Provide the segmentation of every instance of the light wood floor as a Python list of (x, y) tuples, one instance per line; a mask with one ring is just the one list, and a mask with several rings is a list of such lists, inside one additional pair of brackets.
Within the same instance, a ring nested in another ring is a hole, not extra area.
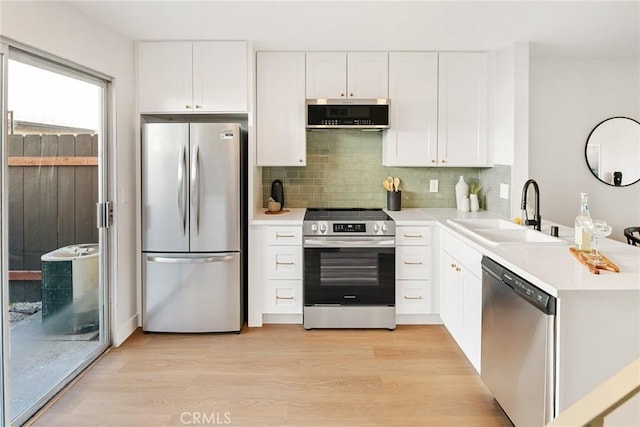
[(207, 335), (147, 334), (138, 331), (120, 347), (111, 350), (48, 408), (31, 422), (33, 426), (170, 426), (193, 425), (278, 426), (510, 426), (509, 420), (503, 414), (468, 361), (443, 326), (400, 326), (393, 332), (385, 330), (304, 330), (301, 325), (266, 325), (262, 328), (245, 328), (241, 334)]

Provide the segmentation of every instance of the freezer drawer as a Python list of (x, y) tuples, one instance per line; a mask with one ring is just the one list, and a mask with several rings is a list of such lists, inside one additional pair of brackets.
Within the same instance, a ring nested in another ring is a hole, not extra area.
[(143, 254), (143, 330), (147, 332), (225, 332), (240, 331), (242, 324), (240, 266), (240, 254), (236, 252), (227, 253), (197, 254), (169, 254), (149, 253)]

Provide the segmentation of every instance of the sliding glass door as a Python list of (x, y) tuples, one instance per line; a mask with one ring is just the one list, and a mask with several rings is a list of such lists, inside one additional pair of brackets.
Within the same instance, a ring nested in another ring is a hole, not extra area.
[(12, 424), (21, 425), (108, 347), (110, 341), (108, 315), (109, 215), (107, 202), (107, 122), (109, 82), (86, 71), (21, 49), (10, 47), (6, 70), (6, 90), (7, 130), (3, 133), (4, 171), (3, 219), (7, 227), (3, 236), (3, 261), (7, 266), (3, 280), (3, 302), (7, 348), (2, 353), (7, 360), (4, 381), (8, 414)]
[[(0, 198), (2, 208), (0, 212), (0, 241), (2, 257), (0, 257), (0, 307), (3, 307), (0, 317), (0, 425), (7, 425), (9, 420), (6, 401), (6, 390), (8, 383), (6, 380), (6, 375), (8, 371), (8, 357), (4, 356), (8, 353), (8, 339), (7, 335), (8, 327), (7, 311), (3, 308), (9, 304), (6, 298), (8, 294), (7, 271), (7, 258), (4, 254), (8, 254), (8, 242), (5, 236), (7, 227), (7, 216), (5, 212), (5, 192), (6, 168), (2, 167), (0, 171)], [(6, 117), (7, 112), (6, 107), (6, 70), (8, 49), (7, 45), (0, 43), (0, 113), (2, 118)], [(6, 155), (5, 135), (7, 134), (6, 124), (6, 120), (0, 120), (0, 139), (2, 143), (0, 151), (3, 160)]]

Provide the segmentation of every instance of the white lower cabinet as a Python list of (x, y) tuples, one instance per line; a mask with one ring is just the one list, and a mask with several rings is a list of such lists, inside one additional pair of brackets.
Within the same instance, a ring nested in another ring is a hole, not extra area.
[(264, 290), (263, 313), (268, 314), (302, 314), (302, 280), (268, 280), (265, 285)]
[(433, 323), (424, 317), (437, 314), (437, 300), (434, 296), (434, 289), (432, 279), (431, 228), (427, 226), (396, 226), (396, 306), (397, 322), (401, 324), (424, 323)]
[(261, 252), (261, 257), (263, 261), (261, 276), (263, 280), (262, 284), (263, 294), (262, 311), (264, 315), (302, 315), (303, 306), (302, 293), (303, 261), (302, 236), (302, 226), (267, 226)]
[(441, 291), (441, 317), (448, 330), (476, 370), (480, 373), (482, 307), (481, 253), (470, 247), (443, 229), (441, 234), (440, 269)]

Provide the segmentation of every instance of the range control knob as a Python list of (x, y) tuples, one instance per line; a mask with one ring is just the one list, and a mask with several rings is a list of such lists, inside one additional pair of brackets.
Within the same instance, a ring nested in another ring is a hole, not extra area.
[(381, 227), (382, 231), (385, 232), (387, 231), (387, 226), (384, 222)]
[(319, 228), (321, 233), (326, 233), (327, 229), (327, 228), (326, 224), (320, 224)]
[(311, 230), (312, 232), (316, 232), (318, 229), (318, 227), (316, 223), (313, 223), (311, 226)]
[(373, 227), (374, 232), (378, 233), (376, 232), (378, 232), (380, 228), (378, 224), (374, 224)]

